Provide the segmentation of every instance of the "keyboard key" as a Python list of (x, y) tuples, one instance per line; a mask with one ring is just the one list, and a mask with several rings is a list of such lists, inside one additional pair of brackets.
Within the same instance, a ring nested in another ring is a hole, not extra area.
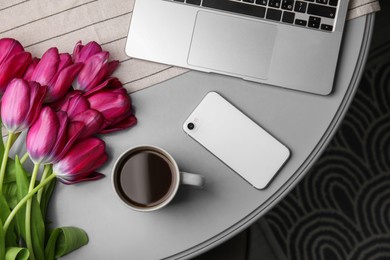
[(308, 25), (308, 27), (313, 28), (315, 28), (317, 29), (321, 26), (320, 25), (319, 23), (311, 22), (309, 20)]
[(320, 17), (310, 16), (309, 17), (309, 21), (316, 22), (320, 23), (321, 22), (321, 18)]
[(280, 7), (280, 4), (281, 0), (269, 0), (268, 6), (278, 8)]
[(310, 2), (314, 2), (314, 0), (306, 0), (304, 1)]
[(259, 17), (260, 18), (264, 18), (266, 10), (266, 8), (261, 6), (245, 4), (243, 4), (239, 2), (228, 1), (216, 0), (203, 0), (203, 2), (202, 6), (210, 8), (233, 12), (251, 16)]
[(338, 0), (329, 0), (329, 5), (333, 6), (337, 6), (338, 4)]
[(313, 15), (330, 18), (335, 18), (336, 8), (328, 6), (324, 6), (310, 3), (308, 7), (307, 13)]
[(317, 3), (322, 4), (327, 4), (328, 2), (328, 0), (316, 0)]
[(307, 21), (299, 19), (296, 19), (295, 22), (296, 25), (305, 26), (307, 25)]
[(276, 21), (280, 21), (282, 15), (282, 11), (280, 10), (278, 10), (270, 8), (267, 11), (266, 18), (272, 20)]
[(282, 4), (281, 5), (282, 9), (288, 10), (292, 10), (294, 5), (294, 0), (282, 0)]
[(262, 5), (266, 6), (268, 2), (268, 0), (256, 0), (256, 4)]
[(332, 31), (333, 30), (333, 26), (332, 25), (322, 24), (321, 27), (322, 30), (328, 31)]
[(201, 4), (201, 0), (186, 0), (186, 3), (194, 5), (200, 5)]
[(173, 1), (180, 2), (184, 2), (184, 0), (175, 0)]
[(309, 17), (308, 26), (309, 27), (313, 28), (317, 28), (317, 30), (320, 26), (320, 23), (321, 19), (316, 17)]
[(256, 0), (243, 0), (243, 2), (252, 3), (256, 2), (254, 1)]
[(284, 11), (282, 19), (282, 22), (293, 24), (294, 22), (295, 17), (295, 13), (286, 11)]
[(306, 12), (307, 3), (300, 1), (296, 1), (296, 2), (295, 6), (294, 11), (304, 13)]

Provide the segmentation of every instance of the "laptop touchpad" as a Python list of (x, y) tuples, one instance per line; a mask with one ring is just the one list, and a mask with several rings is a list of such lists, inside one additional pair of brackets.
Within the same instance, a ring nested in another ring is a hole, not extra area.
[(200, 11), (197, 15), (194, 31), (188, 58), (188, 64), (194, 66), (227, 73), (243, 77), (250, 77), (263, 79), (267, 79), (273, 51), (277, 30), (276, 26), (262, 22), (220, 14)]

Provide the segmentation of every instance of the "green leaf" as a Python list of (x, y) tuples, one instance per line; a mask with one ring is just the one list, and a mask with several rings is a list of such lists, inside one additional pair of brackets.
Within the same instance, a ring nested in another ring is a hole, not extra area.
[(5, 260), (5, 236), (3, 228), (3, 222), (0, 218), (0, 260)]
[[(1, 192), (0, 197), (0, 221), (1, 219), (2, 223), (6, 223), (5, 222), (7, 218), (10, 213), (10, 209), (6, 200), (3, 194)], [(5, 236), (5, 245), (8, 246), (13, 246), (17, 244), (17, 239), (14, 228), (14, 224), (12, 222), (8, 229), (6, 234), (4, 234)]]
[(46, 260), (53, 260), (63, 256), (87, 244), (88, 242), (88, 237), (85, 231), (79, 228), (75, 227), (60, 227), (62, 228), (57, 228), (52, 231), (45, 250)]
[(42, 214), (45, 218), (47, 210), (47, 209), (53, 192), (56, 185), (56, 179), (54, 179), (42, 189), (44, 189), (42, 196), (41, 203), (40, 201), (41, 206)]
[(5, 259), (8, 260), (28, 260), (30, 254), (28, 250), (29, 249), (18, 247), (10, 247), (12, 248), (7, 248), (6, 251)]
[(3, 223), (5, 222), (7, 218), (10, 213), (10, 209), (8, 204), (3, 193), (0, 193), (0, 219)]
[[(29, 183), (26, 172), (22, 166), (18, 158), (19, 157), (16, 157), (14, 165), (15, 165), (15, 175), (17, 190), (17, 196), (18, 202), (23, 199), (23, 198), (28, 192)], [(26, 208), (27, 207), (23, 206), (16, 215), (16, 220), (17, 226), (19, 233), (25, 240), (26, 236), (25, 223)]]
[(13, 159), (9, 158), (8, 157), (7, 164), (4, 179), (4, 183), (16, 182), (15, 181), (15, 163)]
[(41, 209), (36, 197), (35, 195), (33, 198), (32, 196), (32, 206), (31, 211), (32, 209), (31, 220), (31, 229), (32, 245), (34, 252), (35, 258), (38, 259), (44, 259), (44, 253), (45, 231), (45, 225), (41, 211)]
[(18, 202), (17, 193), (17, 187), (16, 182), (11, 182), (3, 184), (3, 193), (6, 200), (8, 204), (10, 209), (12, 209), (16, 206)]
[[(44, 252), (45, 230), (45, 225), (40, 206), (35, 195), (31, 198), (32, 202), (31, 213), (31, 232), (32, 246), (34, 253), (35, 259), (44, 259)], [(17, 195), (18, 201), (22, 200), (24, 196), (28, 193), (29, 185), (29, 181), (26, 172), (20, 162), (19, 158), (17, 156), (15, 159), (15, 174), (17, 189)], [(18, 229), (23, 238), (26, 239), (26, 228), (25, 224), (26, 210), (25, 206), (20, 209), (16, 216), (17, 221)]]
[[(46, 216), (47, 208), (51, 198), (53, 192), (56, 185), (56, 179), (53, 179), (51, 182), (46, 185), (45, 186), (42, 190), (43, 190), (41, 199), (40, 203), (42, 214), (45, 218)], [(46, 178), (53, 174), (52, 167), (53, 166), (47, 166), (46, 164), (45, 169), (46, 171), (46, 167), (50, 167), (49, 168)]]

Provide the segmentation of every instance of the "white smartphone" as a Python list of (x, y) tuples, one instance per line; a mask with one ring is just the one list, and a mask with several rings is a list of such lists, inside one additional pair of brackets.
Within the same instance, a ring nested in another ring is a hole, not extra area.
[(288, 159), (290, 155), (289, 149), (263, 129), (216, 92), (209, 92), (191, 114), (184, 123), (183, 128), (185, 132), (208, 150), (257, 189), (264, 189)]

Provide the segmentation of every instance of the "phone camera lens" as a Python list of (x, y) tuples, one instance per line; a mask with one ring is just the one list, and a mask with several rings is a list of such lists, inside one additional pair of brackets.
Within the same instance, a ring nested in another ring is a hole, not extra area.
[(189, 130), (193, 130), (195, 127), (194, 123), (190, 122), (192, 123), (188, 123), (187, 126), (187, 127)]

